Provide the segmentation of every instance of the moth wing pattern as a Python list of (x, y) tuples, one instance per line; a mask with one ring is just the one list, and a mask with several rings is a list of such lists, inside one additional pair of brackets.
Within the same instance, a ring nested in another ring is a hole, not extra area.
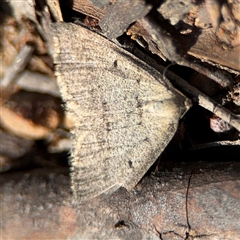
[(103, 37), (85, 28), (73, 24), (57, 23), (52, 25), (54, 50), (54, 62), (57, 79), (67, 110), (73, 117), (75, 121), (75, 127), (73, 131), (73, 143), (71, 155), (71, 178), (73, 191), (80, 201), (89, 199), (104, 193), (111, 192), (122, 186), (129, 190), (135, 186), (155, 161), (170, 141), (176, 131), (180, 117), (186, 109), (184, 103), (186, 98), (168, 85), (162, 80), (162, 75), (153, 68), (126, 51), (122, 49)]

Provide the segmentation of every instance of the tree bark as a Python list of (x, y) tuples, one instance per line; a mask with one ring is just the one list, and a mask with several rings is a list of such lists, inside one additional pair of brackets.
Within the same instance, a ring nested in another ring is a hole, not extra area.
[[(200, 239), (239, 239), (240, 231), (240, 197), (239, 192), (240, 186), (239, 163), (208, 163), (197, 162), (182, 164), (171, 171), (160, 171), (154, 176), (146, 176), (142, 181), (133, 191), (129, 192), (122, 188), (109, 197), (99, 197), (80, 205), (71, 193), (68, 173), (67, 169), (58, 170), (54, 169), (36, 169), (30, 172), (7, 173), (1, 175), (1, 213), (2, 239), (127, 239)], [(197, 172), (193, 169), (198, 169), (202, 163), (202, 171)]]

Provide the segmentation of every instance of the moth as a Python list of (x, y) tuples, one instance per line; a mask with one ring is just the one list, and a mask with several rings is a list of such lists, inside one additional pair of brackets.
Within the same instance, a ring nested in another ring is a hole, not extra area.
[(186, 104), (187, 98), (173, 88), (170, 83), (163, 81), (163, 76), (156, 70), (131, 54), (103, 37), (83, 27), (69, 23), (57, 23), (52, 25), (53, 38), (55, 71), (62, 96), (66, 104), (66, 109), (75, 121), (75, 127), (73, 131), (73, 143), (70, 160), (71, 164), (71, 179), (73, 191), (80, 201), (84, 201), (104, 193), (110, 193), (122, 186), (128, 190), (132, 190), (156, 160), (172, 138), (176, 131), (179, 119), (186, 110)]

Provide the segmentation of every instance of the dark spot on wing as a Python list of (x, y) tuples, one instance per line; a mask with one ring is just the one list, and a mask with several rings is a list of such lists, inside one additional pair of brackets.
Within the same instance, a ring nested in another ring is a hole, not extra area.
[(133, 162), (129, 160), (128, 162), (131, 169), (133, 167), (132, 163)]
[(129, 225), (124, 222), (126, 221), (122, 220), (120, 220), (113, 226), (118, 229), (118, 228), (122, 228), (125, 227), (129, 228)]
[(113, 64), (115, 68), (118, 66), (117, 60), (115, 60)]

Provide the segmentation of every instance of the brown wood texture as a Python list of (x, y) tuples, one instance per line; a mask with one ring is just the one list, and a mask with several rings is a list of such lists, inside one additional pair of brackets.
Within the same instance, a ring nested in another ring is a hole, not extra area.
[(128, 0), (116, 1), (116, 3), (108, 7), (106, 12), (106, 16), (98, 22), (101, 28), (104, 33), (109, 39), (113, 39), (116, 38), (124, 33), (124, 32), (129, 26), (132, 23), (148, 14), (151, 9), (151, 5), (145, 4), (145, 2), (141, 0), (137, 0), (131, 1)]
[[(93, 2), (89, 0), (80, 0), (78, 1), (64, 1), (63, 4), (69, 7), (71, 7), (75, 10), (80, 12), (84, 14), (95, 18), (99, 20), (103, 18), (104, 14), (105, 14), (106, 8), (108, 5), (108, 4), (101, 6), (103, 8), (101, 8), (95, 4), (91, 3)], [(86, 14), (87, 13), (89, 14)]]
[[(168, 56), (162, 56), (160, 51), (170, 47), (174, 49), (176, 46), (179, 50), (183, 50), (184, 54), (192, 55), (199, 59), (238, 71), (240, 70), (240, 62), (239, 31), (239, 24), (235, 19), (237, 15), (230, 18), (230, 9), (234, 14), (239, 7), (239, 4), (222, 5), (217, 1), (208, 1), (204, 4), (193, 3), (192, 1), (188, 0), (179, 3), (179, 1), (166, 1), (162, 3), (155, 1), (155, 3), (161, 6), (157, 10), (164, 19), (159, 20), (156, 15), (157, 11), (154, 10), (155, 6), (151, 1), (146, 1), (154, 7), (148, 17), (154, 16), (155, 21), (159, 22), (164, 21), (170, 22), (169, 26), (172, 26), (172, 30), (166, 29), (162, 29), (173, 41), (172, 46), (167, 45), (163, 46), (159, 45), (159, 40), (149, 33), (147, 28), (142, 29), (141, 25), (138, 21), (134, 24), (134, 17), (140, 16), (137, 20), (141, 20), (145, 12), (143, 9), (141, 0), (137, 3), (142, 10), (142, 14), (140, 14), (136, 7), (124, 12), (123, 17), (119, 15), (123, 8), (123, 4), (117, 3), (110, 4), (106, 1), (104, 6), (100, 10), (98, 5), (89, 1), (77, 0), (73, 0), (72, 5), (75, 10), (99, 20), (104, 23), (103, 31), (107, 36), (116, 37), (117, 32), (121, 36), (120, 30), (127, 30), (134, 40), (141, 36), (150, 47), (149, 49), (163, 58)], [(130, 31), (126, 28), (132, 23)], [(153, 42), (154, 43), (158, 51), (153, 48)], [(112, 16), (118, 16), (115, 20)], [(227, 27), (225, 26), (227, 21), (229, 21)], [(232, 32), (229, 32), (231, 27), (233, 28)], [(222, 22), (218, 19), (223, 18)], [(173, 27), (174, 24), (178, 27)], [(188, 49), (185, 49), (187, 45)], [(171, 60), (177, 60), (169, 58)]]
[(205, 31), (207, 32), (203, 32), (198, 38), (198, 41), (194, 44), (188, 52), (189, 54), (194, 56), (198, 58), (201, 58), (207, 61), (208, 60), (219, 64), (225, 66), (227, 66), (233, 69), (240, 71), (240, 45), (236, 46), (235, 48), (226, 50), (220, 46), (215, 44), (216, 38), (215, 40), (215, 36), (212, 31)]
[[(38, 169), (29, 172), (7, 173), (0, 176), (1, 184), (0, 188), (1, 200), (1, 239), (120, 239), (125, 240), (154, 239), (200, 239), (211, 240), (228, 239), (235, 240), (239, 239), (240, 229), (240, 194), (239, 163), (215, 163), (202, 165), (202, 171), (195, 171), (202, 163), (195, 162), (176, 166), (173, 171), (161, 171), (155, 176), (148, 176), (132, 191), (128, 192), (122, 188), (109, 197), (105, 198), (96, 198), (83, 204), (76, 203), (70, 191), (70, 183), (67, 169)], [(215, 170), (210, 169), (215, 166)]]

